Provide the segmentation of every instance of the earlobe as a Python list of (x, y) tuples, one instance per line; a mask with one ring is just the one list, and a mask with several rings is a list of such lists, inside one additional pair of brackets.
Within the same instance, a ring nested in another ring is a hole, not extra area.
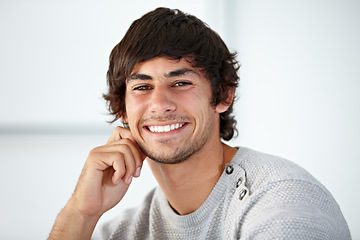
[(122, 122), (127, 124), (127, 119), (128, 121), (126, 114), (119, 113), (117, 114), (120, 119)]
[(232, 103), (234, 99), (234, 94), (235, 88), (230, 88), (232, 89), (229, 89), (227, 97), (225, 101), (221, 102), (217, 105), (215, 109), (217, 113), (222, 113), (228, 110), (228, 109)]
[(224, 103), (220, 103), (216, 106), (215, 111), (218, 113), (222, 113), (226, 111), (228, 110), (226, 109), (228, 109), (230, 105), (228, 105)]

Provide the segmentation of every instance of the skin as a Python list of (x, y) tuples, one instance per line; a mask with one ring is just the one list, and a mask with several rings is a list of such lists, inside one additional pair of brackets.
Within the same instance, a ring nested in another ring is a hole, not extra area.
[[(211, 88), (208, 81), (199, 70), (192, 67), (186, 59), (172, 60), (162, 57), (157, 57), (135, 66), (126, 84), (126, 113), (120, 113), (123, 121), (129, 124), (130, 130), (117, 127), (105, 145), (95, 148), (90, 152), (73, 195), (62, 211), (58, 215), (49, 239), (90, 239), (95, 226), (101, 215), (120, 202), (127, 190), (133, 177), (139, 177), (143, 160), (147, 159), (154, 175), (173, 209), (180, 214), (188, 214), (198, 209), (210, 193), (223, 171), (226, 163), (230, 162), (237, 150), (222, 143), (219, 134), (219, 114), (227, 110), (229, 104), (222, 103), (215, 106), (211, 106)], [(233, 89), (229, 94), (229, 103), (233, 101)]]
[[(209, 83), (199, 71), (191, 67), (189, 63), (184, 59), (179, 60), (170, 60), (166, 58), (155, 58), (154, 60), (139, 64), (135, 67), (127, 83), (125, 102), (127, 111), (126, 116), (123, 120), (129, 122), (129, 126), (136, 141), (146, 154), (156, 161), (167, 163), (176, 163), (181, 162), (200, 150), (206, 143), (220, 140), (218, 134), (214, 130), (214, 126), (219, 112), (227, 109), (223, 104), (219, 104), (216, 108), (210, 105), (211, 93), (211, 88)], [(162, 127), (176, 125), (183, 126), (171, 131), (159, 133), (149, 131), (151, 127)]]

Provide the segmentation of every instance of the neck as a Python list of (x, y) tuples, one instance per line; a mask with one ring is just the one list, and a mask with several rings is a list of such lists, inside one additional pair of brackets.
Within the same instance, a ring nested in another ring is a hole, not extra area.
[(209, 195), (222, 173), (227, 163), (230, 162), (237, 150), (236, 149), (224, 144), (220, 141), (216, 144), (207, 150), (206, 147), (183, 162), (179, 164), (161, 164), (150, 160), (148, 161), (153, 173), (165, 195), (169, 203), (174, 210), (181, 215), (188, 214), (197, 210), (204, 202)]

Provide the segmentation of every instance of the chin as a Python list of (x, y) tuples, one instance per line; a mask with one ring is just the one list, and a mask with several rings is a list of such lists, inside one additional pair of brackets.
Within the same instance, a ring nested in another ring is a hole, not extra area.
[(152, 149), (151, 151), (148, 149), (140, 146), (141, 149), (144, 153), (147, 156), (152, 160), (158, 163), (165, 164), (179, 164), (185, 161), (191, 157), (193, 155), (202, 149), (203, 145), (202, 143), (199, 147), (199, 145), (192, 145), (190, 144), (188, 148), (176, 148), (173, 152), (172, 154), (157, 152)]

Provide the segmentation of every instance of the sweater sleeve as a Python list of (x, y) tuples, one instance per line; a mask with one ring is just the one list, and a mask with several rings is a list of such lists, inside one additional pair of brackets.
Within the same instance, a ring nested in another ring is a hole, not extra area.
[(246, 210), (241, 221), (238, 236), (242, 239), (251, 239), (255, 240), (266, 239), (315, 239), (338, 240), (336, 239), (346, 240), (351, 239), (350, 233), (348, 227), (339, 207), (329, 192), (313, 183), (297, 180), (287, 180), (285, 181), (280, 181), (269, 184), (252, 195), (249, 199)]

